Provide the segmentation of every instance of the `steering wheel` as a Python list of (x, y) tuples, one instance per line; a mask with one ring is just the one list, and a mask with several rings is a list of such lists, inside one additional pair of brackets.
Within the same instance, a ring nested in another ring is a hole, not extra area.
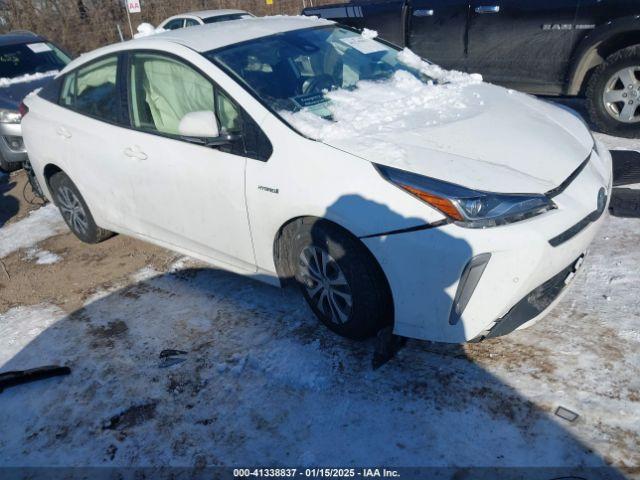
[(334, 81), (332, 76), (327, 74), (322, 74), (308, 79), (303, 83), (302, 90), (303, 94), (317, 93), (321, 93), (324, 89), (331, 90), (334, 85)]

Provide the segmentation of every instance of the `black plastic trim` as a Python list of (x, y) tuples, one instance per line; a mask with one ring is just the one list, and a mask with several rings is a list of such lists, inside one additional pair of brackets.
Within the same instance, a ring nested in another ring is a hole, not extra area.
[(452, 222), (445, 219), (431, 224), (427, 224), (395, 230), (378, 233), (359, 237), (357, 238), (362, 239), (367, 239), (385, 236), (395, 235), (404, 233), (408, 233), (436, 228), (447, 224)]
[(588, 215), (577, 223), (568, 229), (557, 236), (549, 240), (549, 244), (554, 247), (556, 247), (564, 243), (577, 235), (591, 224), (597, 221), (601, 217), (604, 212), (604, 210), (601, 211), (595, 210)]
[(591, 158), (592, 151), (587, 158), (580, 164), (576, 170), (572, 172), (570, 176), (557, 187), (549, 191), (545, 195), (549, 198), (553, 198), (559, 195), (566, 190), (569, 186), (580, 174), (588, 164)]
[(449, 324), (453, 325), (457, 324), (465, 310), (491, 258), (491, 253), (483, 253), (472, 258), (467, 264), (464, 269), (460, 279), (450, 314), (449, 319)]

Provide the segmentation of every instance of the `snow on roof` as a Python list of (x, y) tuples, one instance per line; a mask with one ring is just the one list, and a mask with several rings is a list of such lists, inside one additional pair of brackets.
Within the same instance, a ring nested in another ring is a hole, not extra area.
[(149, 38), (177, 43), (200, 52), (204, 52), (249, 40), (288, 31), (333, 24), (334, 22), (313, 17), (297, 16), (273, 16), (269, 17), (259, 17), (236, 20), (232, 22), (223, 22), (207, 25), (174, 30), (159, 34)]
[[(168, 31), (124, 42), (109, 45), (81, 55), (66, 66), (61, 72), (65, 73), (87, 62), (106, 54), (139, 47), (141, 41), (147, 43), (143, 47), (148, 47), (155, 42), (169, 42), (182, 45), (199, 52), (205, 52), (230, 45), (283, 32), (315, 27), (332, 25), (336, 22), (314, 17), (298, 16), (273, 16), (269, 17), (257, 17), (191, 27)], [(163, 48), (158, 44), (159, 49)]]

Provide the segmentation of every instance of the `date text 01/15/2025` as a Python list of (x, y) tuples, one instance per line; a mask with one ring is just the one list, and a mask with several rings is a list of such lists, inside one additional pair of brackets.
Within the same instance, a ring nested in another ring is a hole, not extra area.
[(248, 469), (238, 468), (233, 471), (234, 478), (292, 478), (296, 477), (315, 478), (399, 478), (400, 474), (397, 470), (382, 468), (364, 468), (360, 469), (350, 468), (308, 468), (304, 469), (288, 468), (258, 468)]

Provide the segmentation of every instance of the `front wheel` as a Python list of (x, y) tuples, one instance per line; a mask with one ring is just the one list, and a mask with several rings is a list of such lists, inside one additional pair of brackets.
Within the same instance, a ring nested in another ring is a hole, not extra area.
[(359, 240), (340, 228), (328, 222), (317, 219), (303, 219), (298, 221), (297, 229), (291, 239), (293, 244), (289, 250), (291, 268), (306, 300), (318, 319), (331, 330), (340, 335), (352, 339), (364, 339), (375, 335), (380, 329), (393, 323), (393, 307), (391, 294), (386, 278), (374, 257)]
[(84, 242), (93, 244), (98, 243), (112, 236), (113, 233), (97, 226), (89, 209), (85, 201), (75, 185), (65, 173), (59, 172), (52, 176), (49, 182), (54, 201), (56, 205), (59, 209), (67, 225), (77, 238)]
[(596, 69), (589, 81), (587, 88), (587, 106), (593, 124), (604, 133), (627, 138), (640, 138), (640, 45), (626, 48), (619, 51), (608, 57), (605, 62)]

